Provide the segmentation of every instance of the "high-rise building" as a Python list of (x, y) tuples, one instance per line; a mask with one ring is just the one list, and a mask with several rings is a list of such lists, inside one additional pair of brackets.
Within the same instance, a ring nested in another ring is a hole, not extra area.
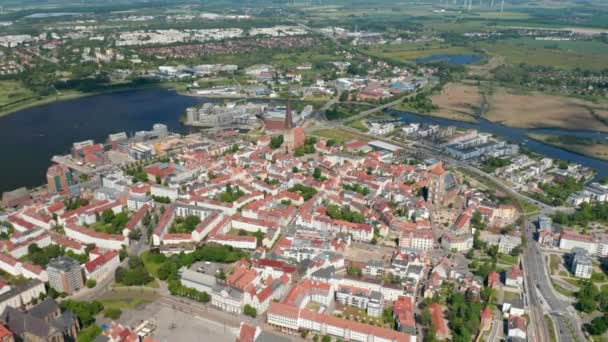
[(51, 193), (61, 192), (67, 189), (71, 186), (75, 184), (74, 177), (71, 170), (67, 166), (59, 164), (55, 164), (50, 167), (47, 171), (47, 183), (48, 191)]
[(47, 272), (50, 286), (57, 291), (70, 295), (76, 292), (82, 288), (84, 284), (83, 273), (80, 265), (76, 260), (63, 256), (52, 259), (47, 266)]

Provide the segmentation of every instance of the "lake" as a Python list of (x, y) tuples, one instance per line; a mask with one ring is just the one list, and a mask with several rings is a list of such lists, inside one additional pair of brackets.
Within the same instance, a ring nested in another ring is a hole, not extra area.
[(482, 56), (478, 55), (452, 54), (438, 54), (430, 56), (421, 58), (414, 59), (415, 62), (420, 63), (443, 63), (451, 65), (462, 65), (473, 64), (478, 62), (482, 60)]

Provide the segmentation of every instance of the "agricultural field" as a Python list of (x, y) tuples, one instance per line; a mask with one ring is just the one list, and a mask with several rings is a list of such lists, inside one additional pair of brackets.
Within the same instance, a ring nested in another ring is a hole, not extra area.
[(608, 126), (602, 116), (608, 108), (608, 103), (599, 104), (570, 97), (550, 95), (534, 92), (524, 93), (511, 89), (498, 87), (487, 97), (488, 109), (483, 116), (491, 121), (500, 122), (509, 126), (521, 128), (531, 128), (552, 127), (570, 129), (608, 131)]

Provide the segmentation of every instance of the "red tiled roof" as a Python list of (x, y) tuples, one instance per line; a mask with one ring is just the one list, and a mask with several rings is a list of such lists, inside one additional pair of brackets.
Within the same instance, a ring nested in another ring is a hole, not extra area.
[(94, 271), (100, 267), (111, 261), (113, 259), (118, 256), (118, 252), (114, 251), (109, 251), (105, 253), (90, 261), (85, 264), (85, 267), (89, 273)]
[(47, 209), (48, 212), (53, 213), (61, 210), (65, 208), (65, 204), (63, 202), (59, 201), (48, 206)]
[(257, 272), (253, 269), (249, 269), (242, 267), (237, 267), (234, 271), (226, 280), (226, 284), (231, 285), (242, 290), (252, 283), (252, 282), (257, 276)]
[(516, 279), (522, 277), (523, 277), (523, 271), (517, 265), (513, 265), (507, 274), (507, 277), (510, 279)]
[(13, 336), (13, 333), (5, 327), (4, 326), (0, 324), (0, 339), (4, 340), (5, 339)]
[(256, 327), (247, 324), (241, 323), (241, 325), (239, 335), (236, 339), (235, 342), (254, 342), (256, 330)]
[(43, 268), (37, 265), (30, 263), (23, 263), (22, 266), (26, 269), (35, 274), (40, 274), (45, 271)]
[(1, 253), (0, 254), (0, 261), (10, 265), (13, 266), (15, 266), (18, 262), (18, 260), (8, 255)]
[(443, 175), (441, 174), (445, 173), (445, 169), (444, 169), (442, 164), (440, 164), (434, 167), (434, 168), (430, 170), (431, 173), (435, 175)]
[(292, 288), (288, 294), (282, 302), (286, 304), (295, 306), (299, 306), (304, 297), (310, 296), (314, 294), (321, 295), (329, 295), (330, 289), (330, 285), (326, 283), (321, 282), (313, 281), (309, 279), (305, 279)]
[(125, 226), (125, 229), (132, 230), (133, 230), (138, 223), (144, 218), (149, 208), (149, 204), (144, 204), (131, 218), (127, 223)]
[(293, 319), (300, 317), (304, 319), (325, 324), (329, 326), (340, 327), (338, 328), (346, 329), (363, 334), (372, 335), (384, 339), (399, 342), (410, 342), (410, 335), (390, 329), (365, 324), (354, 321), (318, 313), (304, 309), (300, 310), (297, 308), (286, 304), (271, 302), (268, 311), (269, 314), (279, 315)]
[(57, 244), (58, 244), (66, 248), (70, 248), (75, 250), (79, 250), (81, 249), (83, 245), (79, 242), (68, 238), (60, 234), (54, 233), (54, 231), (51, 235), (52, 240)]
[(123, 236), (115, 234), (110, 234), (101, 232), (97, 232), (93, 230), (80, 226), (72, 222), (66, 223), (66, 228), (79, 232), (82, 234), (89, 236), (93, 238), (102, 239), (104, 240), (123, 241), (127, 238)]
[(404, 325), (410, 327), (415, 327), (414, 308), (414, 302), (412, 298), (408, 296), (399, 296), (395, 303), (393, 312), (396, 317), (398, 317), (400, 325)]
[(446, 338), (449, 334), (448, 328), (445, 320), (443, 316), (443, 307), (437, 303), (432, 303), (429, 307), (432, 317), (432, 323), (436, 330), (437, 336), (442, 338)]
[(297, 268), (282, 261), (267, 259), (256, 259), (252, 261), (254, 265), (261, 268), (266, 267), (270, 267), (274, 269), (278, 269), (286, 273), (291, 273), (296, 272)]

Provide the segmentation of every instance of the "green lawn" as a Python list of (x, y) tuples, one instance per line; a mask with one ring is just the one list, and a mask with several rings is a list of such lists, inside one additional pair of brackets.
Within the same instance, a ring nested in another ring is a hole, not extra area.
[(570, 291), (564, 288), (558, 284), (554, 282), (553, 283), (553, 288), (558, 292), (567, 297), (572, 297), (574, 294)]
[(549, 332), (549, 338), (551, 342), (556, 342), (557, 340), (555, 329), (553, 322), (548, 314), (546, 314), (544, 315), (545, 323)]
[(551, 254), (550, 257), (550, 266), (551, 274), (553, 274), (559, 270), (559, 266), (562, 262), (562, 260), (560, 256), (559, 255)]
[(141, 254), (141, 258), (144, 263), (144, 265), (146, 269), (153, 277), (158, 278), (158, 270), (162, 264), (162, 263), (163, 262), (159, 263), (154, 262), (152, 254), (148, 251), (145, 252)]
[[(160, 285), (157, 279), (153, 279), (153, 280), (142, 286), (153, 288), (159, 288), (160, 286)], [(118, 282), (114, 282), (113, 286), (118, 287), (125, 287), (127, 286), (123, 284)], [(136, 287), (138, 286), (133, 286)]]
[(577, 278), (562, 278), (564, 281), (574, 286), (580, 286), (579, 282), (581, 281)]
[(517, 292), (513, 292), (504, 290), (503, 293), (503, 300), (506, 302), (520, 298), (520, 294)]
[(313, 133), (313, 135), (324, 138), (336, 140), (338, 143), (343, 143), (343, 142), (355, 139), (362, 140), (369, 140), (354, 134), (350, 132), (339, 129), (323, 129), (325, 130), (320, 130)]
[(348, 123), (347, 125), (360, 131), (364, 132), (368, 132), (368, 130), (369, 130), (365, 124), (363, 118), (362, 120), (358, 120)]
[(144, 298), (137, 297), (134, 295), (125, 295), (125, 297), (115, 298), (108, 298), (99, 300), (103, 305), (105, 309), (111, 308), (116, 309), (128, 309), (132, 310), (136, 309), (141, 306), (146, 304), (151, 303), (151, 300)]
[(2, 106), (35, 96), (34, 95), (33, 92), (24, 86), (21, 81), (9, 80), (0, 80), (0, 106)]
[(501, 253), (498, 257), (498, 261), (509, 265), (513, 265), (518, 263), (519, 258), (515, 256), (504, 254)]

